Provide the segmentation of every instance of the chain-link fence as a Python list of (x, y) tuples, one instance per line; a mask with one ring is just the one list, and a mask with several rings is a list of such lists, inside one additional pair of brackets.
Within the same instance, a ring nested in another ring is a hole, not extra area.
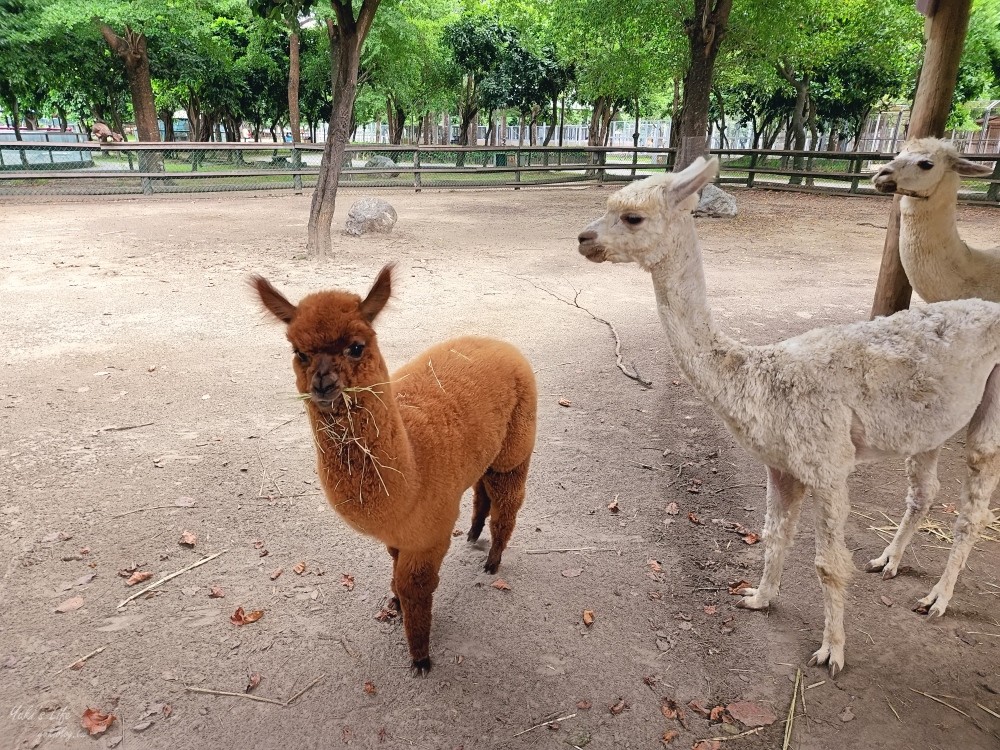
[[(145, 143), (85, 144), (0, 141), (0, 196), (155, 194), (260, 190), (304, 192), (316, 184), (324, 146), (316, 144), (200, 143)], [(396, 189), (422, 190), (466, 188), (521, 188), (588, 182), (626, 181), (673, 169), (674, 151), (667, 148), (454, 147), (366, 145), (347, 148), (340, 179), (341, 188), (373, 191)], [(714, 150), (722, 164), (719, 182), (760, 188), (848, 194), (873, 194), (868, 177), (872, 166), (891, 159), (895, 155), (872, 152), (805, 152), (740, 149)], [(994, 165), (992, 177), (963, 183), (962, 200), (995, 204), (1000, 200), (1000, 154), (970, 154), (966, 157)]]

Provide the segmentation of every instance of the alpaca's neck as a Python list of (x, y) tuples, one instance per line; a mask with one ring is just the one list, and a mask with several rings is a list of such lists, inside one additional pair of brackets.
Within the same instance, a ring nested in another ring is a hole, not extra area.
[(743, 371), (737, 365), (745, 360), (746, 347), (731, 339), (716, 328), (708, 303), (700, 247), (692, 216), (685, 215), (674, 223), (673, 230), (660, 248), (659, 259), (650, 265), (660, 318), (665, 329), (678, 365), (690, 382), (717, 411), (729, 413), (724, 392), (732, 390), (734, 378), (739, 380)]
[(406, 489), (413, 472), (414, 463), (412, 449), (394, 397), (392, 386), (386, 374), (383, 383), (368, 390), (351, 391), (347, 393), (350, 406), (343, 406), (332, 412), (321, 412), (311, 401), (306, 404), (316, 443), (320, 478), (330, 504), (356, 526), (365, 527), (366, 519), (383, 517), (389, 505), (395, 511), (401, 510), (410, 494)]
[(902, 247), (908, 248), (909, 253), (917, 262), (944, 262), (953, 265), (965, 261), (969, 251), (959, 237), (956, 221), (957, 193), (960, 182), (958, 174), (948, 172), (934, 191), (926, 198), (903, 196), (900, 203), (901, 224), (900, 229), (900, 242)]

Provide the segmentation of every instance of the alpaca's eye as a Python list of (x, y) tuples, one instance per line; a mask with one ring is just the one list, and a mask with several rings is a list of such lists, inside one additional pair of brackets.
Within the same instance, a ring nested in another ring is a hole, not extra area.
[(363, 343), (357, 342), (352, 344), (346, 349), (348, 356), (354, 359), (359, 359), (362, 355), (366, 346)]
[(929, 160), (922, 160), (917, 162), (917, 166), (921, 169), (927, 171), (925, 170), (930, 170), (934, 167), (934, 163)]
[(644, 221), (644, 217), (634, 214), (624, 214), (621, 218), (624, 222), (632, 226), (637, 226)]
[(304, 365), (308, 364), (309, 360), (309, 355), (303, 352), (298, 350), (294, 350), (294, 354), (297, 360), (300, 364)]

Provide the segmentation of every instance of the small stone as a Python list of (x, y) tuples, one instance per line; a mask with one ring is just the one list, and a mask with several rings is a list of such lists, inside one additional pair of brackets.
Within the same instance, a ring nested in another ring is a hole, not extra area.
[[(394, 168), (398, 166), (392, 159), (382, 155), (374, 155), (366, 161), (364, 167), (367, 169), (377, 169), (381, 170)], [(400, 173), (398, 172), (380, 172), (377, 177), (388, 178), (393, 178), (398, 177)]]
[(854, 714), (851, 706), (849, 705), (838, 715), (841, 721), (846, 723), (856, 719)]

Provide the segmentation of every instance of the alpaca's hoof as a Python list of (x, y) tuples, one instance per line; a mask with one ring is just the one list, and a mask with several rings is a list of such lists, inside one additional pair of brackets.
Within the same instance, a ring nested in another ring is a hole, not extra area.
[(945, 613), (950, 600), (936, 593), (933, 591), (925, 598), (918, 600), (917, 604), (913, 607), (913, 611), (928, 616), (928, 618), (942, 617)]
[(493, 574), (497, 573), (499, 566), (499, 562), (494, 563), (487, 561), (484, 566), (484, 571), (489, 574)]
[(473, 543), (478, 541), (482, 533), (482, 529), (476, 530), (473, 528), (468, 531), (467, 537), (467, 542)]
[(887, 553), (870, 561), (866, 566), (866, 572), (882, 572), (882, 580), (889, 580), (895, 577), (898, 573), (898, 560), (892, 560)]
[(411, 666), (411, 673), (413, 677), (426, 677), (430, 671), (432, 666), (429, 656), (421, 659), (413, 659)]
[(843, 646), (835, 647), (823, 643), (820, 649), (813, 654), (808, 663), (809, 666), (820, 666), (827, 664), (831, 678), (835, 677), (844, 668), (844, 651)]
[(761, 595), (757, 589), (753, 588), (746, 588), (738, 592), (746, 595), (736, 603), (736, 607), (746, 609), (757, 611), (769, 609), (769, 600)]

